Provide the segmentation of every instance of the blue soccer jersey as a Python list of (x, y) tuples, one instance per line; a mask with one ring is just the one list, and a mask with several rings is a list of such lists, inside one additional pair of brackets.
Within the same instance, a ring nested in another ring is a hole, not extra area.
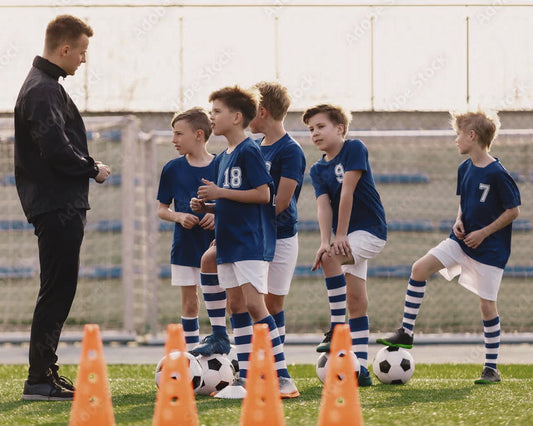
[[(275, 245), (275, 209), (272, 202), (264, 204), (248, 203), (242, 203), (222, 198), (216, 200), (215, 231), (217, 246), (217, 264), (232, 263), (245, 260), (258, 260), (271, 261), (274, 255)], [(248, 190), (267, 184), (271, 187), (271, 201), (273, 197), (272, 179), (268, 172), (264, 159), (258, 146), (251, 138), (247, 138), (235, 147), (231, 153), (224, 152), (217, 156), (215, 162), (217, 181), (217, 186), (234, 190)]]
[(335, 233), (337, 229), (340, 199), (342, 184), (345, 172), (355, 170), (362, 170), (362, 176), (358, 182), (354, 192), (352, 208), (349, 224), (348, 233), (358, 230), (364, 230), (383, 240), (387, 239), (387, 228), (384, 209), (374, 183), (366, 146), (359, 140), (346, 140), (339, 154), (330, 161), (326, 161), (324, 157), (315, 163), (310, 170), (311, 177), (316, 197), (325, 194), (329, 196), (333, 212), (332, 228)]
[[(306, 164), (305, 156), (301, 147), (287, 132), (283, 137), (271, 145), (260, 145), (261, 152), (266, 162), (267, 168), (273, 180), (275, 191), (277, 193), (281, 177), (289, 178), (296, 181), (297, 185), (288, 207), (276, 217), (277, 237), (279, 239), (288, 238), (294, 236), (297, 232), (297, 204), (300, 193), (304, 175)], [(262, 139), (256, 141), (260, 144)]]
[[(467, 159), (458, 167), (457, 193), (460, 197), (460, 203), (465, 234), (485, 227), (498, 218), (505, 210), (519, 206), (521, 202), (519, 191), (512, 177), (502, 165), (498, 159), (485, 167), (477, 167), (472, 163), (471, 159)], [(463, 251), (472, 258), (481, 263), (501, 268), (505, 267), (511, 252), (511, 243), (512, 223), (489, 236), (475, 249), (470, 248), (462, 241), (457, 239), (452, 229), (450, 237), (459, 243)]]
[[(202, 183), (201, 178), (213, 181), (215, 177), (215, 163), (214, 159), (207, 167), (192, 167), (183, 155), (167, 163), (162, 170), (157, 198), (161, 203), (169, 205), (173, 202), (175, 211), (185, 213), (194, 214), (201, 218), (204, 215), (197, 215), (190, 208), (190, 198), (196, 197), (198, 188)], [(199, 267), (202, 254), (206, 251), (214, 237), (214, 232), (206, 230), (197, 225), (190, 229), (183, 228), (181, 224), (175, 222), (171, 256), (171, 264), (184, 266)]]

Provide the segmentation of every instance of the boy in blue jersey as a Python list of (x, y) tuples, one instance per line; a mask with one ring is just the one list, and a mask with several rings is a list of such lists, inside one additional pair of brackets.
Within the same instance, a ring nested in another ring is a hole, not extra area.
[(427, 279), (438, 271), (449, 281), (459, 274), (459, 283), (479, 296), (481, 314), (484, 328), (485, 362), (481, 377), (474, 382), (480, 384), (496, 383), (501, 381), (497, 366), (500, 338), (500, 322), (496, 300), (504, 269), (510, 255), (512, 223), (519, 215), (520, 195), (514, 180), (498, 160), (488, 153), (500, 125), (497, 116), (491, 118), (483, 112), (470, 112), (462, 114), (452, 114), (452, 125), (457, 134), (456, 143), (460, 154), (469, 155), (458, 167), (457, 193), (460, 197), (458, 214), (448, 239), (444, 240), (413, 264), (405, 300), (402, 326), (392, 336), (376, 341), (389, 346), (411, 348), (413, 344), (413, 329), (424, 295)]
[(367, 261), (382, 251), (386, 243), (387, 231), (384, 209), (374, 183), (366, 146), (359, 140), (344, 140), (351, 118), (339, 107), (327, 104), (322, 104), (305, 110), (302, 120), (309, 128), (313, 143), (324, 153), (323, 157), (313, 165), (310, 172), (317, 201), (317, 213), (321, 238), (321, 244), (316, 254), (312, 269), (322, 268), (328, 293), (331, 318), (330, 330), (326, 333), (324, 339), (317, 348), (317, 352), (329, 352), (334, 325), (345, 323), (346, 306), (349, 312), (349, 324), (353, 350), (361, 365), (361, 371), (358, 377), (359, 386), (370, 386), (372, 382), (367, 368), (368, 356), (369, 323), (367, 313), (368, 304), (366, 287)]
[[(191, 208), (197, 212), (216, 211), (215, 230), (218, 272), (221, 287), (226, 290), (234, 335), (240, 375), (234, 384), (217, 393), (215, 397), (229, 399), (242, 399), (246, 394), (245, 385), (252, 332), (252, 322), (268, 324), (282, 398), (293, 398), (300, 395), (288, 372), (281, 342), (276, 324), (266, 307), (264, 296), (267, 292), (268, 262), (273, 260), (275, 245), (275, 211), (272, 200), (273, 196), (271, 189), (272, 181), (258, 146), (253, 140), (247, 137), (244, 130), (257, 113), (258, 95), (255, 91), (247, 91), (236, 86), (223, 88), (212, 93), (209, 99), (212, 104), (211, 117), (214, 135), (225, 135), (229, 147), (215, 159), (216, 183), (203, 179), (203, 185), (198, 188), (198, 198), (191, 199)], [(216, 201), (213, 205), (206, 201)]]
[[(195, 196), (202, 178), (213, 179), (215, 175), (214, 156), (207, 151), (206, 144), (211, 132), (211, 124), (208, 114), (202, 108), (194, 108), (179, 114), (175, 114), (171, 123), (173, 134), (172, 142), (181, 156), (168, 162), (162, 170), (157, 198), (159, 202), (157, 213), (159, 218), (175, 223), (171, 255), (171, 281), (172, 285), (181, 287), (182, 321), (187, 347), (189, 351), (199, 343), (199, 331), (198, 316), (199, 306), (197, 287), (200, 283), (200, 259), (214, 237), (214, 216), (211, 212), (204, 215), (195, 214), (190, 207), (190, 199)], [(169, 207), (174, 202), (174, 211)]]
[[(263, 133), (264, 137), (257, 140), (274, 184), (275, 192), (276, 226), (276, 241), (275, 256), (268, 269), (268, 292), (265, 297), (266, 307), (276, 322), (282, 344), (285, 339), (285, 316), (283, 308), (284, 300), (289, 291), (298, 256), (297, 215), (297, 203), (301, 189), (306, 162), (302, 148), (285, 130), (283, 123), (289, 107), (291, 99), (286, 88), (278, 83), (272, 82), (260, 82), (253, 86), (259, 91), (261, 98), (256, 116), (250, 123), (250, 128), (253, 133)], [(207, 337), (193, 351), (206, 355), (222, 351), (229, 352), (229, 342), (213, 328), (213, 334)], [(212, 246), (202, 257), (202, 280), (213, 290), (216, 280), (216, 247)], [(207, 311), (211, 319), (217, 315), (224, 317), (225, 313), (220, 304)], [(221, 299), (217, 296), (216, 303), (220, 303)]]

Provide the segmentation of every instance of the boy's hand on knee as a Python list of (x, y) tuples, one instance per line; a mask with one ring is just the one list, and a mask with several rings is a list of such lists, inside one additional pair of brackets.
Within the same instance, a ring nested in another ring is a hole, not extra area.
[(330, 246), (328, 245), (321, 245), (316, 254), (311, 270), (313, 271), (321, 267), (321, 260), (322, 256), (326, 253), (328, 253), (328, 255), (331, 255), (330, 250)]

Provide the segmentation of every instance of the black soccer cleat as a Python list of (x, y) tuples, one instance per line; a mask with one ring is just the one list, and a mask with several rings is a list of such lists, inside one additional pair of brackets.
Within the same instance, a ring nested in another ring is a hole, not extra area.
[(333, 333), (333, 329), (330, 329), (329, 331), (324, 334), (324, 338), (321, 343), (317, 346), (316, 351), (320, 353), (325, 352), (330, 352), (330, 348), (332, 335)]
[(492, 368), (488, 367), (484, 367), (483, 371), (482, 372), (481, 377), (473, 382), (476, 384), (490, 384), (497, 383), (501, 382), (501, 378), (498, 371)]
[(376, 339), (377, 343), (392, 347), (399, 347), (407, 349), (411, 349), (413, 346), (414, 337), (406, 333), (402, 326), (401, 326), (393, 335), (383, 339)]
[(228, 354), (231, 348), (230, 346), (229, 337), (226, 335), (222, 335), (212, 334), (205, 337), (200, 344), (196, 346), (189, 352), (195, 356), (201, 355), (208, 356), (214, 354)]

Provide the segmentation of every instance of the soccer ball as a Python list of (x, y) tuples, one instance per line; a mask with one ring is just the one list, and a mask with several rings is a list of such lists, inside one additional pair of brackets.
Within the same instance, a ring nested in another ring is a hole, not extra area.
[(219, 354), (214, 354), (207, 356), (199, 355), (197, 358), (202, 369), (202, 384), (196, 393), (202, 395), (211, 395), (211, 393), (220, 391), (227, 386), (232, 384), (234, 380), (234, 370), (230, 360), (227, 356)]
[[(316, 373), (321, 382), (323, 383), (325, 382), (327, 367), (329, 359), (330, 354), (325, 352), (321, 354), (317, 360), (316, 365)], [(353, 362), (354, 369), (356, 380), (360, 370), (360, 364), (355, 354), (351, 350), (350, 352)], [(345, 354), (341, 353), (341, 357)]]
[(237, 355), (236, 348), (234, 345), (230, 345), (230, 351), (227, 355), (227, 356), (230, 361), (234, 371), (234, 376), (237, 377), (239, 372), (239, 367)]
[(385, 384), (403, 384), (407, 383), (414, 373), (415, 365), (413, 358), (407, 350), (397, 347), (389, 347), (387, 346), (378, 351), (373, 362), (373, 369), (374, 373), (381, 382)]
[[(199, 362), (193, 355), (187, 352), (173, 351), (169, 355), (173, 360), (179, 356), (186, 355), (189, 367), (189, 371), (194, 391), (196, 392), (200, 387), (202, 383), (202, 369)], [(155, 381), (158, 388), (161, 378), (162, 370), (166, 359), (165, 355), (158, 363), (156, 367), (155, 376)], [(176, 378), (176, 373), (173, 373), (171, 377)]]

